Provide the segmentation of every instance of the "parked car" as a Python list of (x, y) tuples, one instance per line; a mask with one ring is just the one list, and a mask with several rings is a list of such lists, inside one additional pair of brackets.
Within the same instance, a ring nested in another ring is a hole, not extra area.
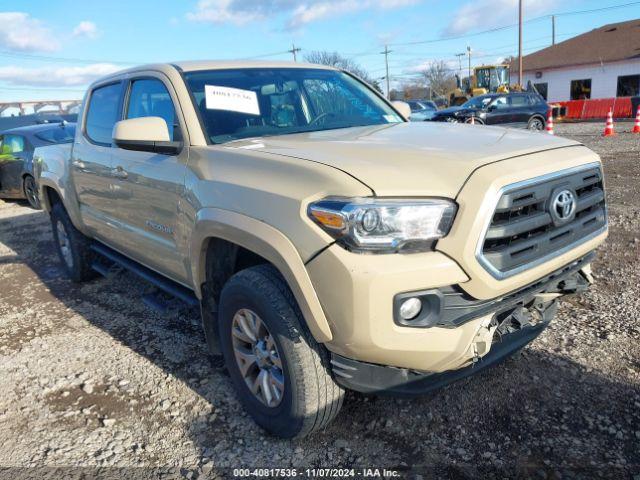
[(444, 121), (458, 123), (470, 123), (473, 116), (474, 122), (479, 124), (509, 126), (524, 128), (535, 131), (543, 131), (546, 124), (546, 117), (550, 107), (542, 97), (534, 93), (521, 92), (523, 93), (495, 94), (490, 94), (474, 97), (460, 106), (452, 107), (438, 111), (430, 120), (437, 121)]
[(75, 124), (60, 122), (33, 125), (6, 130), (0, 134), (0, 198), (26, 199), (32, 208), (40, 209), (40, 202), (35, 179), (33, 157), (34, 149), (41, 146), (72, 142), (75, 135)]
[(430, 120), (438, 109), (435, 103), (431, 101), (415, 100), (410, 100), (406, 102), (409, 106), (411, 110), (410, 121), (421, 121)]
[[(104, 77), (89, 86), (73, 144), (37, 148), (42, 167), (39, 182), (42, 202), (51, 219), (54, 242), (63, 268), (73, 281), (87, 281), (97, 272), (108, 274), (114, 262), (154, 283), (157, 287), (200, 307), (205, 335), (211, 354), (222, 354), (237, 396), (257, 423), (273, 434), (292, 438), (324, 429), (340, 411), (346, 389), (369, 393), (419, 395), (492, 366), (525, 346), (544, 330), (556, 313), (558, 297), (585, 290), (590, 284), (594, 251), (608, 235), (603, 178), (599, 157), (575, 140), (498, 128), (462, 128), (444, 123), (408, 122), (409, 106), (390, 102), (372, 88), (341, 69), (284, 62), (202, 62), (146, 65)], [(525, 360), (511, 367), (528, 368)]]

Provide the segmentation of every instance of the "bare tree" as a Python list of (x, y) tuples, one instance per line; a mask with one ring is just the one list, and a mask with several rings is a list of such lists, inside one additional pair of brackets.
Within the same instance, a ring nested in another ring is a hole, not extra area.
[(338, 52), (318, 51), (312, 51), (304, 54), (304, 59), (306, 62), (330, 66), (345, 70), (357, 76), (368, 83), (379, 91), (381, 91), (381, 89), (378, 81), (373, 79), (364, 68), (352, 59), (342, 56)]
[(444, 96), (456, 87), (456, 79), (450, 67), (443, 61), (432, 61), (423, 73), (424, 76), (429, 86), (434, 94), (440, 96)]

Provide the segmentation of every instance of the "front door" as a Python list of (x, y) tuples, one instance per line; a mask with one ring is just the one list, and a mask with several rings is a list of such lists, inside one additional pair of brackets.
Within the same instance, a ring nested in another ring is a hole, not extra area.
[[(188, 281), (186, 262), (187, 254), (179, 223), (181, 200), (184, 194), (184, 182), (189, 149), (186, 147), (176, 156), (114, 148), (113, 153), (114, 187), (117, 209), (117, 221), (123, 232), (119, 248), (124, 253), (156, 271), (183, 283)], [(175, 96), (169, 82), (165, 83), (164, 77), (156, 72), (151, 72), (143, 77), (130, 79), (124, 110), (124, 119), (152, 116), (163, 118), (166, 122), (171, 140), (181, 140), (185, 129), (176, 115)]]
[(512, 122), (512, 112), (510, 104), (506, 96), (501, 96), (494, 99), (488, 107), (488, 112), (486, 118), (486, 125), (504, 125)]

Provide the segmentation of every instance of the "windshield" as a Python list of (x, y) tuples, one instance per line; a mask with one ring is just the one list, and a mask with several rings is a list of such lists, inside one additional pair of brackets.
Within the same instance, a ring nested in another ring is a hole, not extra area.
[(185, 80), (198, 108), (206, 134), (212, 143), (221, 143), (249, 137), (278, 135), (349, 127), (395, 123), (403, 121), (391, 107), (366, 86), (345, 73), (332, 70), (297, 68), (250, 68), (242, 69), (199, 71), (185, 73)]
[(39, 131), (35, 136), (44, 141), (56, 144), (63, 143), (68, 143), (72, 142), (75, 136), (75, 125), (65, 124), (57, 124), (49, 129)]
[(492, 101), (494, 97), (483, 96), (479, 97), (474, 97), (469, 100), (462, 105), (462, 107), (467, 108), (480, 109), (484, 108)]

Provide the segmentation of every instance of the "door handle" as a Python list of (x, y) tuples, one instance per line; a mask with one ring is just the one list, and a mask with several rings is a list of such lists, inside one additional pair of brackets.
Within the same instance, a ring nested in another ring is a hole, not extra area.
[(122, 179), (126, 179), (128, 176), (128, 172), (121, 166), (117, 166), (117, 167), (112, 169), (111, 171), (111, 175), (116, 178)]

